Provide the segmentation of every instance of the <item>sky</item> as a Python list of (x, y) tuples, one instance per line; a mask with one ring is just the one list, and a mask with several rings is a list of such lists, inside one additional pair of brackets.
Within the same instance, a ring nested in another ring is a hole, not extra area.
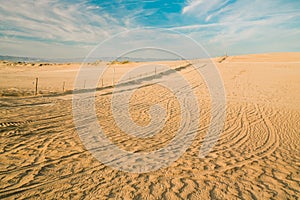
[[(96, 47), (104, 41), (110, 40), (110, 44), (115, 48), (103, 51), (106, 57), (116, 50), (135, 43), (134, 47), (142, 46), (150, 41), (152, 46), (165, 48), (174, 45), (178, 46), (192, 57), (198, 57), (184, 41), (176, 41), (176, 35), (181, 34), (201, 45), (210, 56), (220, 56), (226, 54), (233, 55), (272, 52), (291, 52), (300, 51), (300, 0), (294, 0), (174, 0), (170, 1), (164, 0), (113, 0), (109, 1), (89, 0), (80, 1), (76, 0), (0, 0), (0, 55), (24, 56), (46, 58), (81, 58), (86, 56)], [(120, 39), (114, 39), (118, 34), (138, 29), (149, 28), (149, 27), (162, 29), (170, 31), (167, 35), (144, 31), (141, 35), (128, 34), (123, 43)]]

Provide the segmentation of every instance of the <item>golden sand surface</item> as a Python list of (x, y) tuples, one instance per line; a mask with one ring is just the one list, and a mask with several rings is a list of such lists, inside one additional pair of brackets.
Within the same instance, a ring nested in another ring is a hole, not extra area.
[[(193, 88), (200, 106), (199, 126), (196, 136), (191, 145), (181, 157), (169, 166), (152, 172), (144, 173), (131, 173), (115, 169), (101, 163), (84, 146), (77, 133), (72, 112), (72, 94), (73, 84), (81, 64), (77, 63), (64, 64), (16, 63), (1, 61), (0, 70), (0, 199), (130, 199), (299, 199), (300, 193), (300, 53), (274, 53), (268, 54), (234, 56), (213, 59), (221, 75), (226, 93), (226, 118), (223, 131), (213, 149), (203, 158), (199, 158), (199, 151), (210, 123), (211, 115), (211, 101), (204, 81), (186, 61), (178, 61), (147, 63), (131, 63), (109, 66), (103, 76), (103, 83), (99, 80), (98, 87), (103, 88), (96, 92), (95, 108), (99, 123), (110, 140), (120, 148), (132, 152), (148, 152), (157, 150), (169, 143), (180, 126), (181, 114), (180, 106), (172, 91), (157, 84), (139, 86), (130, 98), (130, 114), (133, 121), (140, 126), (145, 126), (152, 120), (149, 112), (151, 105), (158, 104), (167, 110), (165, 124), (161, 131), (152, 137), (142, 139), (125, 134), (116, 124), (111, 109), (112, 81), (116, 81), (126, 72), (143, 64), (163, 64), (175, 69), (186, 65), (178, 73), (185, 77)], [(38, 96), (34, 96), (35, 77), (39, 78)], [(96, 64), (89, 64), (89, 68), (97, 68)], [(190, 120), (183, 117), (184, 122)], [(136, 78), (143, 78), (146, 74)], [(63, 93), (63, 82), (65, 86)]]

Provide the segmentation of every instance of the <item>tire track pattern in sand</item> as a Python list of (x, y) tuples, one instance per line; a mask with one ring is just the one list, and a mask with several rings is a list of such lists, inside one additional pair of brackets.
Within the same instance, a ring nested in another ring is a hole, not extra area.
[[(199, 100), (201, 107), (201, 114), (200, 125), (194, 142), (181, 158), (168, 167), (154, 172), (143, 174), (130, 174), (107, 167), (94, 159), (81, 143), (74, 126), (72, 115), (72, 105), (70, 100), (57, 100), (54, 105), (37, 106), (46, 100), (38, 98), (2, 98), (0, 129), (0, 199), (30, 198), (107, 199), (254, 199), (297, 199), (300, 193), (300, 148), (299, 123), (300, 115), (299, 110), (277, 108), (267, 103), (247, 102), (228, 102), (227, 111), (227, 118), (223, 132), (212, 152), (202, 159), (198, 157), (199, 151), (207, 130), (210, 118), (209, 101), (203, 94)], [(135, 138), (128, 137), (115, 127), (109, 108), (110, 102), (110, 95), (96, 97), (97, 108), (98, 120), (108, 131), (107, 135), (122, 148), (129, 151), (151, 151), (167, 144), (173, 138), (172, 133), (177, 129), (180, 113), (177, 105), (167, 91), (162, 91), (162, 97), (152, 101), (162, 103), (168, 111), (166, 127), (159, 137), (153, 137), (148, 140), (141, 142)], [(132, 112), (136, 113), (136, 122), (142, 124), (147, 124), (149, 105), (144, 99), (155, 97), (148, 94), (155, 86), (149, 86), (142, 89), (135, 99)], [(199, 82), (196, 78), (189, 80), (193, 83)], [(201, 84), (194, 87), (200, 90)], [(32, 105), (30, 106), (15, 106), (13, 105)]]

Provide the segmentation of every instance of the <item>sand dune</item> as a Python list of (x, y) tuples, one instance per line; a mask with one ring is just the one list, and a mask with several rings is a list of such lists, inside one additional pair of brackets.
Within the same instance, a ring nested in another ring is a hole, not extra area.
[[(72, 95), (62, 93), (62, 82), (67, 81), (66, 90), (70, 90), (80, 64), (62, 65), (49, 65), (38, 69), (34, 66), (15, 66), (2, 62), (0, 68), (1, 95), (0, 106), (0, 199), (30, 198), (41, 199), (298, 199), (300, 194), (300, 67), (300, 53), (278, 53), (274, 54), (252, 55), (228, 57), (221, 63), (216, 62), (225, 86), (227, 102), (224, 129), (212, 151), (204, 158), (199, 158), (199, 150), (202, 144), (210, 122), (211, 101), (204, 80), (194, 72), (191, 65), (178, 70), (193, 87), (201, 108), (200, 112), (199, 127), (193, 143), (181, 157), (169, 166), (150, 173), (130, 173), (114, 169), (99, 162), (83, 145), (75, 128), (72, 112)], [(124, 150), (134, 152), (151, 152), (168, 144), (179, 126), (180, 116), (180, 106), (171, 91), (157, 85), (143, 83), (143, 87), (135, 90), (130, 101), (130, 111), (132, 119), (138, 124), (144, 126), (150, 122), (149, 109), (151, 105), (158, 103), (167, 110), (166, 121), (162, 131), (152, 137), (143, 139), (126, 135), (115, 123), (111, 109), (112, 88), (108, 87), (96, 93), (96, 111), (99, 123), (110, 140)], [(116, 80), (140, 63), (131, 63), (116, 66)], [(34, 88), (32, 82), (37, 75), (41, 81), (40, 89), (44, 95), (32, 96)], [(104, 86), (112, 85), (112, 68), (106, 70)], [(163, 62), (174, 69), (185, 66), (186, 62)], [(172, 78), (172, 74), (166, 73), (166, 77)], [(45, 97), (52, 92), (57, 95)], [(129, 88), (124, 84), (124, 91)], [(84, 118), (86, 122), (88, 125), (88, 118)], [(102, 87), (101, 80), (98, 86)], [(189, 119), (183, 119), (186, 123)]]
[(295, 53), (275, 53), (261, 54), (257, 54), (238, 56), (230, 56), (227, 61), (232, 62), (264, 62), (262, 63), (271, 62), (277, 63), (280, 62), (288, 63), (297, 62), (295, 63), (299, 62), (299, 53), (297, 52), (293, 52)]

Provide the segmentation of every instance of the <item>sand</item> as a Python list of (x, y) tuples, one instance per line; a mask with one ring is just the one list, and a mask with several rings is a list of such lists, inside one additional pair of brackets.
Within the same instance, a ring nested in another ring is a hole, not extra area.
[[(72, 112), (72, 95), (66, 91), (71, 91), (80, 63), (47, 65), (4, 62), (0, 64), (0, 199), (30, 198), (37, 199), (298, 199), (300, 195), (300, 71), (300, 53), (274, 53), (267, 54), (236, 56), (214, 59), (224, 82), (226, 93), (226, 120), (220, 137), (210, 153), (204, 158), (199, 158), (198, 154), (209, 125), (211, 104), (209, 95), (203, 79), (195, 73), (193, 68), (182, 61), (162, 62), (174, 69), (186, 66), (177, 71), (184, 76), (194, 88), (201, 109), (197, 134), (191, 145), (182, 156), (168, 167), (146, 173), (130, 173), (115, 169), (101, 163), (86, 149), (79, 137), (74, 124)], [(170, 142), (179, 126), (180, 116), (180, 106), (171, 91), (158, 85), (146, 85), (135, 90), (130, 100), (130, 115), (137, 124), (144, 126), (150, 122), (149, 109), (151, 105), (158, 103), (167, 110), (166, 122), (161, 132), (152, 137), (144, 139), (132, 137), (122, 132), (114, 121), (111, 109), (113, 71), (115, 67), (115, 81), (128, 71), (142, 63), (129, 63), (122, 65), (113, 65), (105, 72), (104, 81), (98, 83), (99, 90), (96, 94), (96, 111), (99, 123), (110, 140), (124, 150), (134, 152), (150, 152), (161, 148)], [(34, 96), (34, 80), (39, 77), (39, 94)], [(138, 79), (150, 75), (146, 73), (138, 77), (130, 77)], [(88, 83), (82, 83), (83, 87), (88, 88)], [(88, 65), (96, 69), (97, 65)], [(65, 94), (62, 87), (65, 82)]]

